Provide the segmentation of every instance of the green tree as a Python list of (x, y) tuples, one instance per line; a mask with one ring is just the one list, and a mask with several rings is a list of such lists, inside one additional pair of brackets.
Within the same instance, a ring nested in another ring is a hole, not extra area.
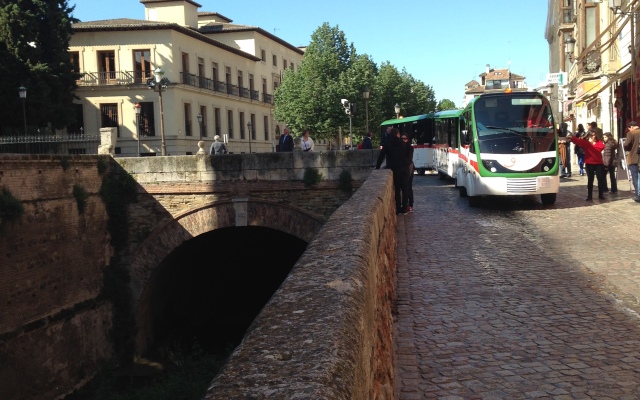
[(28, 90), (26, 103), (27, 117), (30, 126), (63, 128), (74, 119), (73, 104), (77, 75), (73, 69), (68, 52), (69, 43), (72, 33), (71, 23), (78, 21), (70, 16), (73, 9), (66, 0), (0, 0), (0, 73), (3, 78), (0, 82), (0, 102), (4, 105), (0, 110), (0, 133), (22, 132), (23, 121), (22, 108), (18, 95), (18, 87), (23, 84)]
[(401, 107), (401, 114), (406, 116), (428, 113), (436, 110), (436, 102), (434, 93), (431, 87), (416, 79), (404, 69), (399, 71), (387, 61), (378, 66), (368, 54), (358, 55), (352, 43), (348, 44), (344, 33), (336, 27), (331, 27), (325, 23), (313, 33), (302, 64), (295, 72), (288, 70), (284, 74), (282, 83), (275, 92), (275, 116), (278, 121), (285, 121), (297, 134), (306, 128), (311, 129), (314, 136), (320, 139), (335, 137), (339, 127), (343, 127), (343, 132), (348, 134), (349, 118), (339, 100), (345, 98), (356, 106), (357, 112), (352, 117), (352, 129), (354, 140), (358, 140), (365, 132), (366, 122), (366, 110), (363, 92), (365, 88), (369, 90), (370, 96), (368, 103), (369, 119), (369, 129), (376, 133), (380, 124), (385, 120), (395, 118), (394, 106), (397, 102)]
[(280, 121), (285, 121), (294, 132), (298, 133), (307, 128), (312, 130), (315, 137), (322, 139), (333, 136), (337, 130), (338, 126), (349, 120), (340, 103), (340, 99), (345, 96), (340, 84), (342, 74), (350, 68), (355, 52), (353, 45), (347, 43), (344, 33), (336, 27), (330, 27), (326, 22), (312, 34), (311, 42), (305, 52), (305, 57), (297, 71), (293, 72), (289, 70), (285, 71), (282, 82), (275, 92), (275, 118)]
[(448, 99), (442, 99), (438, 104), (436, 108), (436, 111), (453, 110), (457, 108), (454, 102)]

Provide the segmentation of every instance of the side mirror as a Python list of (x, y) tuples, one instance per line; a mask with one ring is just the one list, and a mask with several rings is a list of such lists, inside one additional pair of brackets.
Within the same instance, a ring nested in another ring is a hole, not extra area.
[(461, 131), (462, 141), (465, 144), (469, 144), (470, 140), (469, 139), (469, 134), (467, 129)]

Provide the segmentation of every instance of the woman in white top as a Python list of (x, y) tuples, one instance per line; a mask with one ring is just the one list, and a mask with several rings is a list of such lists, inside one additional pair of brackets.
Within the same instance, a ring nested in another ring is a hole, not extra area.
[(302, 150), (306, 152), (311, 151), (313, 151), (314, 147), (314, 143), (312, 139), (309, 136), (309, 131), (304, 129), (302, 138), (300, 142), (300, 146)]

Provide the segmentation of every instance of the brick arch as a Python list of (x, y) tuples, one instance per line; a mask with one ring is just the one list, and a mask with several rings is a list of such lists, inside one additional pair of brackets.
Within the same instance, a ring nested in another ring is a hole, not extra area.
[(131, 257), (131, 281), (133, 292), (133, 307), (136, 317), (138, 331), (136, 339), (136, 350), (139, 355), (145, 351), (152, 332), (149, 309), (150, 304), (145, 300), (148, 286), (154, 270), (170, 253), (184, 242), (202, 234), (218, 229), (229, 227), (254, 226), (271, 228), (294, 236), (309, 243), (325, 222), (323, 218), (291, 205), (261, 199), (237, 198), (227, 201), (210, 203), (178, 214), (171, 220), (156, 228), (134, 252)]

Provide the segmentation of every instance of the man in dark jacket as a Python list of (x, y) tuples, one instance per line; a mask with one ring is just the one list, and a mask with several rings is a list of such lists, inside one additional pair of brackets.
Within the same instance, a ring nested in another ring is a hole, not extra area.
[(393, 173), (395, 196), (396, 214), (406, 214), (408, 211), (409, 189), (410, 167), (412, 160), (410, 153), (411, 148), (405, 145), (400, 137), (400, 133), (397, 128), (393, 128), (387, 142), (383, 147), (378, 158), (376, 165), (376, 169), (380, 168), (382, 161), (386, 158), (386, 167), (391, 169)]

